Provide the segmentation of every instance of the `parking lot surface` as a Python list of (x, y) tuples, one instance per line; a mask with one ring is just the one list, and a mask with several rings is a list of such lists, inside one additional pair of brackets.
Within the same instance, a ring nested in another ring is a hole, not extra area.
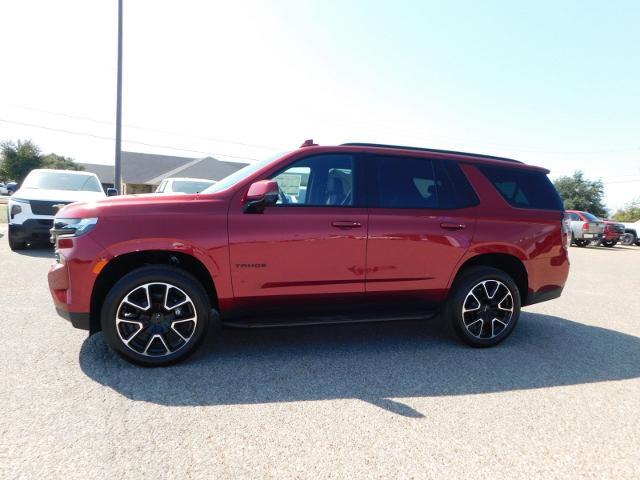
[(127, 364), (109, 351), (101, 334), (89, 337), (55, 315), (45, 278), (54, 253), (44, 248), (11, 253), (6, 242), (6, 225), (0, 225), (0, 332), (0, 478), (444, 478), (640, 478), (640, 247), (571, 249), (572, 272), (562, 299), (526, 308), (513, 335), (496, 349), (471, 349), (441, 334), (433, 324), (401, 323), (248, 331), (227, 329), (212, 335), (199, 351), (185, 363), (166, 369), (144, 369)]

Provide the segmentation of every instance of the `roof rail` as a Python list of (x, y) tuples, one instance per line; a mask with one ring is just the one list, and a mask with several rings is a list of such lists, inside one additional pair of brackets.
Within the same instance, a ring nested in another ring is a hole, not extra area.
[(453, 154), (492, 159), (517, 163), (524, 163), (514, 159), (489, 155), (447, 150), (425, 148), (408, 146), (383, 144), (367, 143), (359, 143), (344, 143), (339, 146), (356, 146), (367, 147), (388, 148), (428, 152), (437, 153)]

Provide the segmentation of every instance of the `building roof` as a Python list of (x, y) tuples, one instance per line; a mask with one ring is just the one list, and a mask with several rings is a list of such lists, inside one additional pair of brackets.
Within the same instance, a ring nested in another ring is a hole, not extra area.
[[(147, 184), (154, 185), (159, 183), (165, 178), (172, 176), (193, 177), (205, 178), (217, 181), (242, 168), (245, 164), (221, 161), (211, 157), (195, 158), (181, 157), (122, 151), (122, 175), (123, 183), (134, 184)], [(110, 165), (79, 163), (84, 167), (85, 171), (95, 173), (102, 183), (114, 183), (114, 167)]]

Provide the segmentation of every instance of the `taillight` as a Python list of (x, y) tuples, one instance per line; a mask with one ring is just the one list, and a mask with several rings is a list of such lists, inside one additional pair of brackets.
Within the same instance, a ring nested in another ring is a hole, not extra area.
[(561, 225), (563, 241), (563, 246), (566, 250), (570, 246), (571, 238), (571, 220), (569, 215), (564, 211), (561, 221)]
[(587, 222), (585, 222), (582, 227), (583, 230), (588, 231), (590, 227), (590, 224)]

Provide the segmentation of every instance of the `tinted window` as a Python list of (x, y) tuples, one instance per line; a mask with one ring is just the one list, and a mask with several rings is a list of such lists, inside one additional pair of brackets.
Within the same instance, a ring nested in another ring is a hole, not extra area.
[(355, 163), (353, 155), (318, 155), (304, 158), (293, 163), (272, 178), (278, 182), (280, 190), (280, 195), (277, 204), (320, 206), (352, 206), (356, 204), (354, 196), (355, 174)]
[(590, 213), (586, 212), (581, 212), (582, 215), (589, 221), (594, 222), (598, 222), (602, 221), (601, 219)]
[(570, 213), (570, 219), (573, 221), (581, 221), (581, 219), (579, 215), (575, 213), (571, 212), (573, 213)]
[(201, 192), (216, 182), (212, 181), (186, 181), (174, 180), (172, 184), (172, 192), (185, 193), (192, 193), (190, 194)]
[(463, 208), (477, 203), (477, 198), (469, 183), (457, 164), (450, 162), (413, 157), (377, 157), (374, 175), (377, 193), (376, 206), (383, 208), (409, 208), (442, 209)]
[(498, 167), (480, 166), (479, 168), (499, 192), (505, 200), (513, 206), (521, 208), (543, 209), (554, 210), (563, 210), (563, 206), (562, 201), (553, 185), (544, 173), (518, 169), (513, 169)]

